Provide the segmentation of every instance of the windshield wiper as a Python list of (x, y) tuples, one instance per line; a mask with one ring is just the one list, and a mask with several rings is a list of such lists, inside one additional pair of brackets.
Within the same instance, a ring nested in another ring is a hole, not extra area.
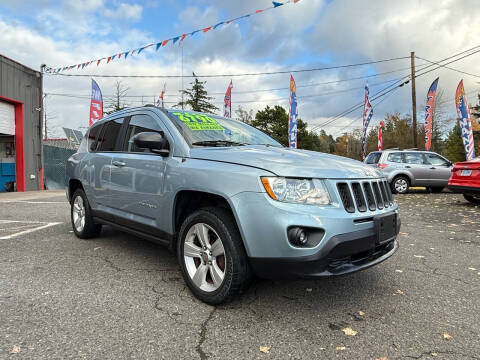
[(200, 141), (192, 143), (192, 145), (203, 146), (239, 146), (246, 145), (243, 143), (226, 140), (206, 140), (204, 141)]

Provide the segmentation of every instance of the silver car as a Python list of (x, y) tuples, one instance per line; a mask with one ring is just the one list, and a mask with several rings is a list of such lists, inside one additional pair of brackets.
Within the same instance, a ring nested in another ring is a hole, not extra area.
[(71, 220), (74, 233), (80, 238), (91, 238), (99, 235), (104, 224), (167, 246), (176, 254), (186, 284), (198, 298), (210, 304), (227, 302), (246, 289), (253, 274), (263, 277), (316, 277), (347, 274), (376, 265), (391, 256), (398, 248), (396, 237), (400, 227), (397, 205), (381, 172), (357, 161), (327, 154), (286, 148), (260, 131), (242, 122), (209, 114), (178, 110), (165, 110), (150, 106), (121, 110), (96, 123), (89, 129), (78, 150), (67, 162), (67, 195), (71, 205)]
[(408, 149), (404, 150), (396, 149), (389, 149), (382, 151), (377, 151), (369, 153), (365, 160), (365, 163), (381, 169), (387, 178), (393, 192), (400, 193), (404, 193), (408, 191), (409, 187), (416, 186), (426, 187), (433, 192), (440, 192), (447, 186), (453, 164), (446, 158), (434, 152), (422, 151), (415, 149)]

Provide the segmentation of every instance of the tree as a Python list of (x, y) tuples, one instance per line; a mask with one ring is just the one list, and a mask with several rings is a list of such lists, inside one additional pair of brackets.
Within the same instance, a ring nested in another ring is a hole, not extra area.
[(188, 106), (194, 111), (210, 113), (214, 113), (220, 109), (210, 102), (213, 98), (208, 96), (208, 94), (205, 88), (206, 81), (200, 82), (193, 71), (193, 76), (195, 77), (194, 81), (190, 83), (192, 88), (180, 91), (187, 98), (179, 102), (176, 106), (182, 107), (182, 109), (186, 106)]
[(125, 98), (130, 88), (124, 86), (121, 81), (116, 81), (114, 88), (114, 94), (115, 94), (112, 98), (108, 98), (106, 102), (107, 103), (105, 109), (104, 114), (108, 114), (124, 109), (126, 106)]
[(453, 162), (464, 161), (465, 159), (465, 152), (463, 142), (461, 138), (461, 133), (459, 121), (457, 120), (455, 127), (450, 131), (447, 139), (445, 145), (445, 149), (444, 154), (449, 160)]
[[(284, 108), (278, 105), (276, 105), (272, 108), (268, 106), (263, 110), (258, 111), (255, 116), (250, 125), (256, 128), (270, 136), (285, 146), (288, 146), (288, 114)], [(297, 140), (298, 142), (297, 147), (301, 149), (320, 151), (320, 141), (317, 135), (307, 130), (307, 124), (300, 119), (298, 119), (297, 130)]]
[(251, 124), (253, 120), (253, 110), (251, 109), (248, 111), (239, 106), (237, 110), (235, 112), (237, 119), (247, 124)]

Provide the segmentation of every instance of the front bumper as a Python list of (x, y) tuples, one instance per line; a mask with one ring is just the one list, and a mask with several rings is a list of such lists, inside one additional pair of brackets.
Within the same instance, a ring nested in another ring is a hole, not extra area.
[(250, 258), (250, 262), (257, 276), (264, 278), (312, 278), (336, 275), (344, 275), (369, 268), (385, 260), (394, 254), (398, 248), (398, 242), (395, 237), (381, 244), (376, 244), (376, 234), (372, 231), (357, 231), (359, 232), (348, 233), (336, 236), (330, 239), (324, 248), (315, 255), (301, 258)]
[(467, 186), (463, 186), (450, 184), (447, 186), (449, 190), (455, 193), (458, 193), (470, 195), (480, 195), (480, 187)]

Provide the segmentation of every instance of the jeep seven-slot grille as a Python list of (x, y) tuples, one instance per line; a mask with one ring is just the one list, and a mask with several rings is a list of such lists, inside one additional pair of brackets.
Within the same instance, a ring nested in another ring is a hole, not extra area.
[(342, 182), (337, 183), (337, 186), (341, 200), (346, 211), (352, 213), (356, 211), (365, 212), (369, 209), (370, 211), (374, 211), (378, 208), (379, 210), (393, 206), (393, 197), (389, 185), (387, 181), (382, 180), (380, 181), (351, 182), (350, 183)]

